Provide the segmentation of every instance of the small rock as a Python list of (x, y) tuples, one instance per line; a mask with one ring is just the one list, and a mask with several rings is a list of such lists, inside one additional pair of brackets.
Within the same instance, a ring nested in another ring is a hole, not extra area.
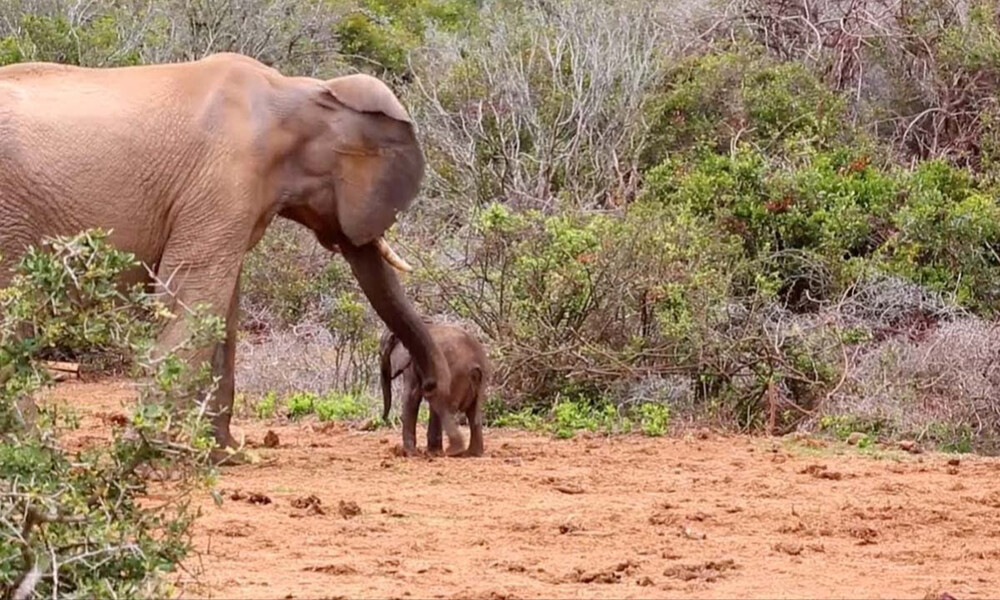
[(566, 534), (581, 530), (583, 528), (578, 524), (574, 522), (568, 521), (559, 525), (558, 529), (561, 534)]
[(861, 442), (865, 438), (865, 434), (860, 432), (853, 432), (847, 437), (846, 444), (854, 446)]
[(338, 513), (345, 519), (351, 518), (361, 514), (361, 510), (357, 503), (353, 501), (348, 501), (340, 500), (338, 506)]
[(272, 503), (272, 500), (267, 496), (263, 494), (257, 493), (251, 493), (247, 499), (249, 503), (253, 504), (262, 505), (267, 505)]
[(268, 430), (263, 439), (263, 445), (267, 448), (277, 448), (280, 442), (278, 435), (274, 431)]
[(842, 473), (834, 471), (829, 471), (825, 465), (813, 464), (798, 472), (801, 474), (808, 474), (819, 479), (825, 479), (837, 481), (841, 480), (843, 477)]
[(648, 587), (654, 585), (653, 580), (649, 576), (645, 576), (637, 581), (637, 585), (641, 587)]
[(682, 532), (683, 536), (689, 539), (694, 540), (705, 540), (707, 536), (705, 533), (692, 530), (691, 528), (685, 527)]
[(701, 440), (707, 440), (711, 437), (711, 433), (709, 429), (705, 428), (699, 428), (695, 433), (696, 439)]
[(772, 547), (776, 551), (793, 556), (797, 556), (801, 554), (803, 550), (803, 546), (796, 542), (779, 542)]
[(302, 509), (306, 509), (306, 513), (309, 515), (321, 515), (325, 514), (325, 510), (322, 508), (320, 499), (314, 495), (309, 495), (309, 496), (297, 498), (292, 501), (291, 504), (293, 508)]
[(922, 451), (916, 442), (912, 440), (903, 440), (898, 443), (898, 447), (902, 450), (914, 454), (918, 454), (922, 452)]
[(948, 460), (947, 463), (950, 466), (956, 467), (960, 465), (961, 461), (959, 458), (955, 457)]
[(554, 489), (565, 494), (573, 495), (582, 494), (585, 492), (580, 486), (573, 484), (560, 484), (554, 486)]
[(672, 525), (677, 521), (677, 517), (675, 515), (659, 512), (650, 516), (648, 520), (651, 525)]
[(603, 570), (599, 571), (578, 573), (575, 578), (579, 583), (588, 583), (611, 584), (619, 582), (621, 578), (621, 574), (612, 570)]

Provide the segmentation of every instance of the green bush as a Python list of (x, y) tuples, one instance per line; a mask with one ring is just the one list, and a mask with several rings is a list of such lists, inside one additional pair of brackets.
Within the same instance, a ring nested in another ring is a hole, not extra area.
[(750, 46), (739, 50), (715, 51), (685, 59), (667, 72), (660, 92), (653, 95), (647, 106), (650, 122), (651, 142), (644, 157), (645, 167), (655, 166), (674, 153), (686, 153), (691, 147), (704, 146), (720, 153), (727, 153), (738, 143), (750, 144), (761, 151), (774, 156), (793, 156), (816, 149), (826, 149), (850, 138), (850, 128), (845, 126), (847, 113), (845, 100), (831, 90), (804, 65), (793, 62), (782, 62), (768, 56), (761, 48)]
[(322, 421), (340, 421), (360, 419), (368, 413), (369, 405), (358, 395), (334, 392), (326, 395), (316, 401), (314, 406), (317, 417)]
[(733, 238), (712, 232), (705, 221), (686, 212), (652, 204), (635, 204), (624, 215), (515, 213), (499, 205), (490, 206), (476, 221), (478, 239), (469, 255), (470, 267), (461, 271), (430, 268), (421, 275), (443, 292), (437, 299), (448, 304), (442, 308), (474, 321), (500, 350), (497, 379), (505, 382), (505, 395), (514, 409), (528, 404), (550, 407), (553, 398), (583, 390), (586, 397), (599, 398), (636, 373), (636, 364), (644, 374), (672, 371), (698, 351), (692, 341), (714, 318), (715, 310), (731, 294), (731, 278), (740, 250)]
[(577, 398), (557, 401), (552, 408), (552, 422), (550, 427), (555, 436), (562, 439), (573, 438), (577, 432), (583, 431), (612, 433), (618, 420), (618, 413), (616, 408), (613, 404), (605, 403), (600, 407), (595, 407), (585, 400)]
[[(893, 172), (885, 172), (870, 164), (867, 155), (842, 149), (804, 155), (795, 164), (775, 160), (743, 145), (735, 154), (701, 153), (689, 159), (671, 159), (649, 171), (644, 200), (662, 203), (675, 209), (688, 210), (711, 221), (720, 231), (741, 237), (746, 257), (758, 263), (757, 274), (772, 278), (772, 287), (794, 305), (807, 289), (812, 300), (825, 300), (840, 292), (857, 273), (851, 261), (872, 256), (891, 231), (893, 213), (899, 206), (899, 183)], [(767, 282), (758, 278), (757, 284)]]
[(639, 406), (638, 412), (639, 426), (641, 431), (646, 435), (652, 437), (661, 436), (666, 434), (668, 430), (670, 422), (670, 412), (669, 407), (663, 404), (653, 403), (644, 403)]
[(277, 395), (272, 391), (268, 391), (254, 406), (254, 413), (258, 419), (268, 419), (273, 417), (277, 411)]
[(254, 413), (257, 418), (271, 418), (276, 414), (279, 403), (284, 405), (286, 417), (295, 420), (314, 414), (321, 421), (342, 421), (359, 419), (368, 414), (370, 405), (361, 394), (352, 393), (330, 392), (320, 395), (307, 391), (292, 392), (279, 401), (278, 396), (274, 391), (269, 391), (255, 404)]
[(130, 66), (139, 64), (141, 60), (138, 46), (128, 50), (128, 40), (122, 37), (123, 33), (120, 22), (124, 17), (112, 8), (91, 19), (78, 23), (72, 23), (65, 15), (26, 13), (19, 15), (17, 34), (0, 39), (0, 66), (26, 61), (37, 61), (76, 65)]
[[(173, 354), (152, 359), (152, 339), (160, 324), (172, 316), (139, 286), (122, 290), (116, 281), (122, 272), (138, 265), (132, 256), (109, 247), (104, 232), (96, 231), (48, 241), (48, 250), (31, 248), (18, 264), (11, 286), (0, 291), (0, 568), (0, 583), (5, 595), (33, 596), (114, 598), (121, 597), (162, 597), (170, 592), (166, 575), (174, 570), (190, 549), (188, 534), (194, 515), (184, 497), (212, 480), (206, 461), (214, 440), (202, 410), (215, 387), (208, 364), (190, 367)], [(35, 360), (49, 349), (64, 347), (84, 349), (88, 346), (135, 352), (137, 373), (147, 378), (126, 430), (115, 428), (111, 444), (69, 453), (57, 442), (61, 430), (74, 428), (74, 421), (52, 406), (35, 406), (31, 396), (50, 379)], [(147, 483), (140, 471), (147, 466), (170, 466), (180, 477), (175, 483), (177, 495), (155, 507), (142, 502)], [(189, 315), (191, 336), (178, 352), (221, 340), (225, 330), (220, 318), (198, 311)]]
[(956, 302), (990, 316), (1000, 309), (1000, 237), (1000, 208), (995, 201), (997, 189), (981, 186), (969, 172), (951, 167), (940, 161), (929, 161), (918, 166), (906, 180), (905, 191), (906, 199), (892, 220), (898, 232), (886, 245), (885, 252), (891, 256), (889, 264), (893, 271), (938, 292), (953, 294)]
[(422, 45), (427, 28), (434, 27), (449, 32), (474, 24), (476, 15), (476, 2), (469, 0), (360, 0), (358, 7), (339, 22), (336, 29), (342, 53), (359, 68), (369, 70), (374, 66), (381, 76), (409, 78), (408, 52)]
[(295, 392), (288, 396), (285, 400), (287, 408), (287, 414), (289, 418), (296, 419), (314, 412), (316, 402), (319, 398), (311, 392)]

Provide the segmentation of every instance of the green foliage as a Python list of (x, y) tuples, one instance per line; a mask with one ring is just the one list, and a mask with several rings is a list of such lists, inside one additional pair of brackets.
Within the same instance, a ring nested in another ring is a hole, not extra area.
[(890, 269), (936, 291), (954, 295), (956, 302), (986, 314), (994, 314), (1000, 307), (1000, 258), (997, 253), (1000, 243), (1000, 209), (996, 202), (996, 189), (981, 186), (969, 172), (953, 168), (940, 161), (930, 161), (920, 165), (907, 179), (905, 202), (892, 220), (899, 233), (886, 245), (886, 251), (891, 253)]
[(515, 411), (509, 410), (501, 404), (489, 412), (486, 418), (486, 425), (493, 427), (518, 428), (533, 431), (542, 430), (545, 426), (545, 421), (544, 416), (536, 413), (534, 409), (528, 407)]
[(322, 395), (306, 391), (295, 391), (280, 399), (274, 391), (269, 391), (254, 405), (254, 413), (257, 418), (265, 419), (273, 417), (277, 412), (278, 406), (284, 406), (287, 417), (296, 420), (313, 414), (321, 421), (344, 421), (360, 419), (369, 414), (370, 402), (361, 394), (332, 391)]
[(944, 422), (933, 422), (924, 433), (924, 438), (934, 443), (938, 450), (942, 452), (961, 454), (970, 453), (977, 447), (985, 447), (991, 443), (996, 444), (995, 436), (989, 433), (980, 436), (978, 440), (971, 427), (966, 424), (956, 424)]
[(654, 437), (665, 435), (668, 430), (670, 422), (670, 411), (667, 405), (656, 403), (644, 403), (639, 406), (638, 410), (639, 426), (641, 431), (647, 436)]
[(324, 256), (316, 256), (318, 250), (306, 243), (303, 232), (287, 227), (276, 226), (268, 232), (257, 246), (247, 255), (241, 280), (241, 294), (248, 304), (267, 307), (270, 318), (269, 322), (277, 326), (286, 326), (299, 321), (318, 303), (325, 292), (342, 279), (341, 264)]
[(140, 56), (138, 48), (126, 50), (129, 41), (122, 37), (122, 31), (119, 25), (120, 14), (113, 9), (84, 22), (72, 23), (66, 16), (28, 13), (21, 14), (17, 34), (0, 40), (0, 66), (25, 61), (57, 62), (62, 64), (81, 65), (126, 66), (140, 64)]
[(398, 76), (409, 77), (408, 52), (420, 46), (428, 29), (435, 28), (447, 31), (453, 31), (464, 28), (474, 23), (476, 15), (476, 2), (468, 0), (361, 0), (357, 8), (340, 21), (337, 27), (337, 33), (342, 52), (360, 68), (369, 69), (374, 65), (383, 76)]
[(696, 215), (710, 220), (721, 231), (740, 236), (746, 257), (759, 263), (751, 283), (757, 290), (779, 292), (794, 303), (808, 289), (812, 300), (821, 300), (837, 293), (856, 275), (855, 259), (872, 256), (890, 229), (892, 213), (899, 207), (898, 182), (893, 173), (885, 173), (871, 165), (866, 154), (841, 149), (805, 155), (796, 163), (786, 163), (770, 158), (743, 145), (735, 154), (700, 153), (689, 159), (671, 159), (648, 172), (645, 200), (692, 211)]
[(259, 419), (267, 419), (271, 418), (276, 414), (277, 408), (277, 395), (272, 391), (268, 391), (254, 406), (254, 414)]
[[(515, 213), (497, 204), (486, 209), (476, 223), (480, 246), (471, 256), (472, 268), (461, 273), (431, 270), (428, 276), (447, 288), (472, 289), (476, 293), (449, 295), (449, 308), (479, 324), (507, 353), (499, 358), (512, 405), (540, 403), (576, 388), (588, 390), (587, 397), (600, 397), (632, 369), (628, 366), (643, 361), (652, 369), (673, 364), (695, 348), (689, 344), (697, 329), (711, 320), (712, 309), (729, 294), (731, 260), (738, 258), (739, 248), (730, 237), (712, 234), (701, 220), (688, 213), (650, 204), (633, 206), (623, 215), (542, 214), (534, 211)], [(483, 280), (485, 286), (455, 278), (473, 275)], [(586, 367), (592, 360), (605, 366), (598, 371)], [(517, 370), (504, 370), (514, 363)]]
[[(169, 590), (166, 579), (190, 550), (188, 531), (195, 514), (187, 508), (186, 495), (212, 481), (207, 459), (213, 441), (203, 408), (215, 387), (208, 364), (188, 366), (173, 354), (152, 358), (152, 337), (165, 320), (173, 317), (152, 297), (137, 288), (122, 289), (115, 282), (123, 272), (138, 265), (132, 256), (108, 246), (105, 232), (93, 231), (48, 241), (47, 251), (32, 247), (20, 261), (11, 286), (0, 291), (0, 475), (0, 583), (9, 593), (20, 584), (40, 596), (115, 598), (120, 597), (163, 597)], [(116, 427), (111, 445), (91, 447), (70, 454), (57, 442), (60, 432), (75, 425), (53, 406), (34, 407), (32, 394), (48, 382), (48, 374), (34, 363), (44, 351), (62, 347), (84, 350), (89, 346), (135, 352), (137, 373), (146, 377), (126, 431)], [(140, 466), (171, 467), (178, 475), (175, 497), (153, 507), (140, 502), (147, 487)], [(221, 340), (224, 329), (219, 318), (200, 310), (187, 317), (190, 336), (177, 350), (182, 351)]]
[(840, 415), (825, 415), (819, 419), (819, 429), (828, 433), (841, 440), (845, 440), (854, 433), (861, 433), (871, 440), (887, 432), (887, 423), (880, 419), (860, 417), (855, 415), (842, 414)]
[(314, 406), (317, 417), (322, 421), (337, 421), (354, 420), (362, 418), (368, 413), (369, 406), (359, 395), (340, 393), (329, 393), (315, 402)]
[(578, 398), (557, 401), (552, 408), (552, 422), (550, 427), (555, 436), (562, 439), (573, 438), (578, 431), (602, 432), (609, 433), (613, 431), (618, 418), (618, 413), (616, 408), (613, 404), (605, 403), (597, 407), (584, 400)]
[(643, 162), (648, 166), (654, 166), (675, 152), (686, 152), (692, 147), (702, 145), (725, 154), (738, 142), (750, 144), (771, 155), (793, 155), (812, 149), (828, 148), (850, 132), (845, 130), (846, 104), (840, 96), (830, 90), (806, 66), (793, 62), (781, 62), (766, 55), (760, 48), (746, 47), (739, 50), (711, 52), (684, 60), (667, 73), (662, 91), (648, 103), (652, 139)]
[(309, 414), (313, 413), (318, 396), (310, 392), (294, 392), (285, 399), (285, 403), (287, 407), (287, 414), (289, 418), (296, 419)]
[(606, 434), (631, 432), (635, 425), (645, 436), (656, 437), (667, 434), (670, 423), (670, 408), (667, 404), (646, 402), (624, 410), (606, 400), (592, 400), (577, 396), (558, 399), (547, 413), (540, 413), (529, 407), (515, 411), (504, 410), (502, 406), (495, 407), (496, 414), (486, 420), (489, 426), (515, 428), (550, 433), (560, 439), (571, 439), (580, 431), (601, 432)]

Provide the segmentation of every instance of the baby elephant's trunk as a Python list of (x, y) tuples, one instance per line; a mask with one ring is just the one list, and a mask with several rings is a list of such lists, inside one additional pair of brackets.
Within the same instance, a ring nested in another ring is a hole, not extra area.
[(398, 342), (398, 338), (389, 330), (381, 337), (379, 346), (380, 358), (380, 377), (383, 400), (383, 405), (382, 422), (388, 422), (388, 416), (391, 409), (392, 397), (392, 384), (393, 374), (391, 368), (391, 357), (395, 347)]

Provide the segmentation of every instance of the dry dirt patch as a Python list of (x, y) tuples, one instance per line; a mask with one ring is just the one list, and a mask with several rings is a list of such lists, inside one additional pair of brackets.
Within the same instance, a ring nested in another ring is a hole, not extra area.
[[(1000, 589), (1000, 510), (1000, 460), (972, 457), (948, 464), (953, 457), (928, 453), (877, 458), (761, 439), (712, 435), (686, 439), (592, 438), (558, 441), (527, 433), (489, 430), (484, 459), (403, 458), (393, 455), (398, 431), (364, 432), (309, 424), (238, 422), (237, 432), (256, 444), (261, 464), (224, 469), (219, 486), (228, 492), (221, 508), (205, 497), (194, 540), (198, 555), (190, 557), (177, 581), (183, 597), (269, 598), (682, 598), (938, 598), (944, 591), (959, 599), (995, 597)], [(133, 392), (127, 383), (60, 384), (53, 395), (83, 412), (83, 428), (68, 437), (73, 444), (102, 443)], [(280, 444), (263, 443), (270, 430)]]

